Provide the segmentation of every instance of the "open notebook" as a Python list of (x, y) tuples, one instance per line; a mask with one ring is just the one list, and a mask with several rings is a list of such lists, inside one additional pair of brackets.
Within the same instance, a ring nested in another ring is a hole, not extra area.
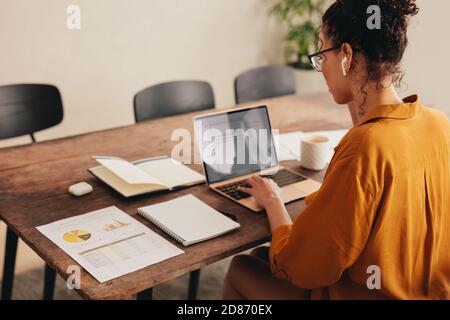
[(102, 165), (89, 169), (89, 172), (110, 186), (125, 197), (137, 196), (142, 194), (165, 190), (172, 190), (197, 184), (204, 182), (204, 176), (173, 159), (168, 157), (161, 157), (144, 159), (131, 162), (117, 157), (101, 156), (95, 156), (94, 158)]
[(170, 201), (144, 207), (138, 209), (138, 213), (146, 218), (176, 240), (185, 246), (213, 238), (239, 228), (240, 224), (232, 220), (209, 206), (194, 196), (190, 194)]

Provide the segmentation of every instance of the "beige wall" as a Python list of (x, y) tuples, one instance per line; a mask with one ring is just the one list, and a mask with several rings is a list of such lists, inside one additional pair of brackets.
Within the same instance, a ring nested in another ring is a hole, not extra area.
[[(46, 82), (56, 84), (62, 92), (66, 115), (63, 123), (58, 127), (37, 134), (38, 139), (47, 139), (129, 124), (133, 122), (132, 99), (135, 93), (145, 87), (159, 82), (180, 79), (203, 79), (209, 81), (215, 90), (217, 107), (233, 104), (233, 79), (239, 72), (252, 67), (272, 63), (283, 63), (283, 57), (280, 45), (283, 36), (275, 19), (266, 16), (272, 0), (75, 0), (0, 0), (0, 41), (3, 45), (0, 51), (0, 85), (19, 82)], [(82, 13), (82, 28), (78, 31), (69, 31), (66, 27), (66, 7), (72, 3), (80, 5)]]
[[(216, 94), (216, 102), (219, 107), (232, 104), (234, 100), (232, 86), (235, 75), (248, 68), (265, 64), (282, 62), (281, 40), (282, 36), (278, 23), (272, 18), (267, 18), (267, 9), (273, 0), (37, 0), (0, 0), (0, 85), (19, 82), (45, 82), (57, 84), (62, 91), (66, 115), (63, 123), (57, 127), (38, 134), (38, 139), (49, 139), (133, 123), (132, 98), (137, 91), (151, 84), (174, 79), (204, 79), (212, 83)], [(448, 77), (450, 66), (447, 57), (450, 52), (450, 47), (443, 22), (450, 11), (450, 2), (441, 0), (417, 0), (422, 12), (413, 21), (410, 32), (410, 46), (405, 57), (404, 68), (407, 72), (405, 81), (410, 88), (402, 93), (419, 92), (424, 101), (444, 109), (450, 115), (450, 99), (448, 93)], [(72, 3), (80, 5), (82, 10), (82, 31), (70, 31), (66, 29), (66, 7)], [(17, 268), (21, 271), (34, 267), (41, 260), (21, 244)], [(0, 270), (2, 267), (4, 229), (4, 225), (0, 225)], [(0, 142), (0, 147), (29, 141), (24, 138)], [(325, 89), (319, 80), (317, 90)]]
[(434, 0), (416, 0), (420, 10), (420, 14), (412, 19), (409, 31), (409, 38), (410, 44), (407, 50), (403, 65), (406, 73), (404, 80), (406, 85), (408, 86), (407, 93), (418, 93), (424, 102), (442, 110), (450, 117), (450, 103), (449, 86), (450, 64), (449, 58), (450, 54), (450, 45), (448, 33), (449, 28), (448, 17), (450, 10), (450, 1)]
[[(267, 18), (267, 9), (274, 0), (97, 0), (0, 0), (0, 41), (3, 45), (0, 51), (0, 85), (21, 82), (44, 82), (56, 84), (62, 91), (65, 110), (65, 120), (61, 125), (37, 134), (39, 140), (56, 138), (133, 123), (132, 102), (133, 95), (142, 88), (159, 82), (180, 79), (205, 79), (214, 86), (217, 107), (229, 105), (234, 102), (232, 85), (234, 77), (243, 70), (260, 65), (283, 62), (281, 45), (283, 34), (278, 22), (273, 18)], [(405, 84), (402, 94), (419, 93), (425, 102), (443, 109), (450, 114), (450, 99), (446, 92), (450, 63), (445, 63), (450, 45), (444, 38), (445, 31), (441, 25), (450, 9), (450, 2), (438, 0), (418, 0), (421, 11), (418, 17), (414, 18), (410, 30), (410, 44), (404, 60)], [(73, 3), (78, 4), (82, 11), (82, 30), (70, 32), (66, 27), (66, 7)], [(325, 90), (323, 82), (317, 76), (303, 85), (309, 91)], [(27, 137), (0, 142), (0, 147), (29, 142)]]

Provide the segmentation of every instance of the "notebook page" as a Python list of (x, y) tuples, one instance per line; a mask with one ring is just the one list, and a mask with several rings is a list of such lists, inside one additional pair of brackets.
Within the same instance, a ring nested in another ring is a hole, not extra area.
[(147, 193), (152, 192), (163, 190), (167, 190), (166, 186), (158, 184), (130, 184), (126, 182), (121, 178), (110, 170), (103, 166), (97, 166), (88, 170), (98, 178), (121, 194), (125, 197), (129, 197)]
[(279, 161), (292, 160), (300, 160), (300, 151), (301, 141), (303, 133), (299, 131), (297, 132), (288, 133), (286, 134), (274, 135), (275, 144)]
[(153, 184), (164, 185), (160, 180), (150, 175), (136, 166), (129, 162), (121, 158), (113, 157), (94, 156), (93, 158), (98, 162), (108, 169), (114, 173), (126, 182), (130, 184)]
[(185, 196), (169, 201), (158, 204), (145, 207), (139, 209), (156, 220), (168, 229), (186, 241), (185, 245), (204, 240), (220, 235), (239, 227), (240, 225), (209, 206), (194, 196), (190, 194)]
[(204, 181), (204, 176), (175, 160), (171, 158), (163, 158), (159, 159), (146, 161), (142, 160), (137, 162), (136, 166), (157, 179), (166, 185), (167, 187), (172, 188), (180, 186), (189, 185), (199, 182)]

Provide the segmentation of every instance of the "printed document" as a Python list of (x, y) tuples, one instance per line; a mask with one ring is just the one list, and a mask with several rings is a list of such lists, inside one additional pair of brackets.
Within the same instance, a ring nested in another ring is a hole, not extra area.
[(63, 250), (100, 282), (104, 282), (178, 255), (184, 252), (144, 225), (116, 207), (112, 206), (85, 214), (54, 222), (37, 228), (43, 234)]

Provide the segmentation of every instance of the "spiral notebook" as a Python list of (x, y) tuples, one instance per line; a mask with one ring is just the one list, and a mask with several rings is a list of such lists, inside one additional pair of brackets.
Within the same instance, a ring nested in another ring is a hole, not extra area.
[(240, 224), (223, 215), (194, 196), (190, 194), (170, 201), (144, 207), (138, 209), (138, 213), (150, 221), (177, 241), (186, 246), (216, 237), (224, 234), (239, 228)]

